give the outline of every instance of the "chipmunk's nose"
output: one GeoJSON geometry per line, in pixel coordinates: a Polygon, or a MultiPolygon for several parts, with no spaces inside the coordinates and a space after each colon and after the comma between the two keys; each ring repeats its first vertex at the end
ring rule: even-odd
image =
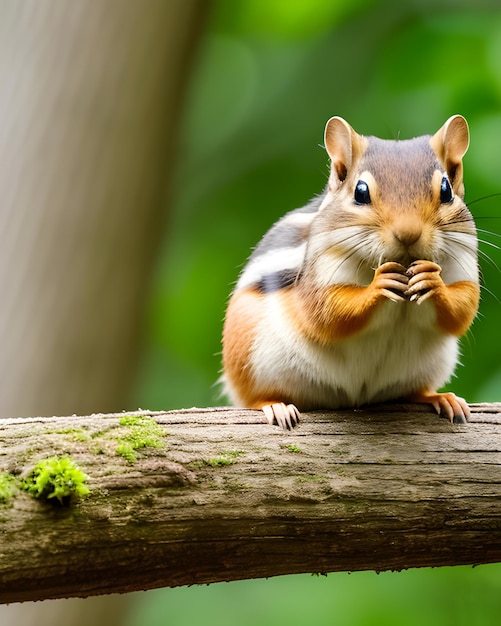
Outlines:
{"type": "Polygon", "coordinates": [[[393,233],[398,240],[402,244],[407,248],[417,241],[421,236],[421,229],[413,228],[407,228],[393,231],[393,233]]]}
{"type": "Polygon", "coordinates": [[[393,233],[396,239],[404,246],[408,248],[418,241],[422,234],[422,229],[419,223],[414,224],[410,223],[401,224],[398,228],[394,228],[393,233]]]}

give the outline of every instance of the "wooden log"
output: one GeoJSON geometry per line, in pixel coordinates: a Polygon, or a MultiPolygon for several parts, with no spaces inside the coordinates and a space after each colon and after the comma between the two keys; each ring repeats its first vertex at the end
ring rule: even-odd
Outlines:
{"type": "Polygon", "coordinates": [[[501,560],[501,404],[479,404],[472,407],[471,421],[465,425],[451,424],[424,406],[395,404],[350,411],[306,413],[299,428],[291,433],[266,425],[260,412],[228,408],[189,409],[180,411],[0,420],[0,471],[12,476],[18,486],[38,462],[50,456],[69,456],[88,476],[89,495],[71,500],[38,499],[19,489],[0,506],[0,602],[10,602],[91,595],[308,572],[395,570],[413,567],[490,563],[501,560]]]}

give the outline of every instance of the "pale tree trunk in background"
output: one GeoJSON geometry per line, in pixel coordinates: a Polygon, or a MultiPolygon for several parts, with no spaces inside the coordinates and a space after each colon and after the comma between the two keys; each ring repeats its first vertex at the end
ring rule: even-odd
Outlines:
{"type": "MultiPolygon", "coordinates": [[[[3,0],[0,9],[0,416],[65,414],[124,409],[135,370],[142,310],[161,230],[169,172],[174,164],[180,104],[193,47],[198,37],[206,3],[200,0],[3,0]]],[[[79,624],[118,624],[125,608],[120,597],[85,601],[63,601],[1,607],[1,626],[75,626],[79,624]]]]}

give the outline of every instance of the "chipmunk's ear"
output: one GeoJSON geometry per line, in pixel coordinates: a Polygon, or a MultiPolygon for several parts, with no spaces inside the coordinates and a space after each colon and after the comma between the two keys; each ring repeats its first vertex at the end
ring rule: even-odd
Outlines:
{"type": "Polygon", "coordinates": [[[355,161],[362,152],[365,142],[364,138],[355,132],[353,128],[342,118],[337,116],[329,119],[325,127],[324,140],[324,144],[332,163],[331,175],[329,181],[329,185],[332,190],[336,189],[346,178],[355,161]]]}
{"type": "Polygon", "coordinates": [[[460,115],[454,115],[448,119],[444,125],[431,137],[430,144],[436,154],[445,167],[450,181],[455,192],[462,196],[464,193],[462,159],[468,148],[469,144],[469,131],[466,119],[460,115]]]}

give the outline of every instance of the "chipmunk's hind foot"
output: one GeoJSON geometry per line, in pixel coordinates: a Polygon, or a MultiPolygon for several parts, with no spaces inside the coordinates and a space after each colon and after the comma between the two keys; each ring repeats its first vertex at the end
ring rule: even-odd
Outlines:
{"type": "Polygon", "coordinates": [[[282,402],[266,404],[261,407],[265,415],[267,420],[270,425],[278,425],[284,430],[291,430],[299,425],[300,417],[300,412],[294,404],[286,404],[282,402]]]}
{"type": "Polygon", "coordinates": [[[462,398],[457,396],[451,392],[440,393],[434,392],[428,392],[424,391],[413,395],[409,399],[413,402],[431,404],[439,415],[445,415],[451,423],[466,424],[471,413],[467,402],[462,398]]]}

